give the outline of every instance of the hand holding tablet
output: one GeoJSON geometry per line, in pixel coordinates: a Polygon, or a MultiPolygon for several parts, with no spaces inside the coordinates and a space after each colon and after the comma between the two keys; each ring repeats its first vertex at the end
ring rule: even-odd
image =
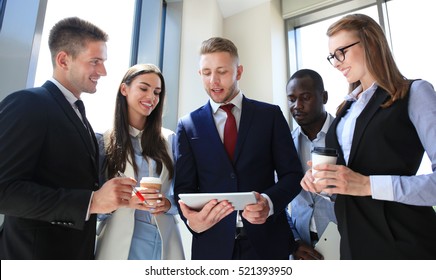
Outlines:
{"type": "Polygon", "coordinates": [[[213,199],[217,199],[219,203],[221,201],[226,200],[234,206],[235,210],[243,210],[247,204],[253,204],[257,203],[256,197],[254,192],[233,192],[231,193],[185,193],[179,195],[180,199],[189,207],[192,209],[199,210],[207,203],[213,199]]]}

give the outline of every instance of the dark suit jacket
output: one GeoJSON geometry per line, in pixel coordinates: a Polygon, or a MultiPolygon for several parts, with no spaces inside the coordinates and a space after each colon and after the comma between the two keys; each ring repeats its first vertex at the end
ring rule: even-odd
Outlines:
{"type": "Polygon", "coordinates": [[[94,249],[96,215],[91,215],[89,220],[85,221],[92,191],[98,188],[98,160],[92,146],[92,142],[97,146],[93,132],[91,137],[81,121],[61,92],[54,84],[48,81],[42,87],[18,91],[6,97],[0,104],[0,213],[5,214],[4,227],[0,235],[0,259],[93,259],[94,249]]]}
{"type": "MultiPolygon", "coordinates": [[[[260,259],[287,259],[293,246],[294,239],[286,218],[284,208],[301,191],[300,182],[302,175],[301,165],[293,143],[288,125],[279,107],[261,102],[250,100],[243,97],[242,110],[233,164],[229,159],[214,123],[211,107],[209,103],[184,117],[179,122],[177,131],[178,141],[175,186],[175,194],[177,198],[180,193],[204,192],[239,192],[254,191],[267,194],[271,199],[274,205],[274,214],[268,218],[265,224],[255,225],[243,220],[244,227],[252,244],[260,259]],[[274,171],[276,170],[279,181],[275,183],[274,171]]],[[[200,234],[193,232],[192,259],[231,259],[234,245],[236,216],[236,210],[210,229],[200,234]]]]}
{"type": "MultiPolygon", "coordinates": [[[[432,207],[409,205],[397,202],[373,199],[369,196],[360,196],[338,195],[335,204],[335,211],[338,222],[338,228],[341,235],[341,259],[436,259],[436,214],[432,207]]],[[[414,176],[418,170],[424,150],[414,126],[409,117],[408,110],[409,94],[406,98],[397,100],[389,107],[384,109],[380,107],[389,97],[386,91],[379,87],[370,101],[357,119],[348,164],[351,169],[364,175],[389,175],[414,176]]],[[[337,148],[340,153],[338,164],[346,164],[340,147],[336,133],[338,123],[352,103],[348,103],[338,115],[330,128],[326,138],[326,146],[337,148]]]]}

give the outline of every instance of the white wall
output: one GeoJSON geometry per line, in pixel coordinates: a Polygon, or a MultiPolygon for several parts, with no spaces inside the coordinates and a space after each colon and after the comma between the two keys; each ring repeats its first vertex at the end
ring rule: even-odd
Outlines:
{"type": "Polygon", "coordinates": [[[225,36],[234,42],[237,47],[239,52],[240,62],[244,67],[244,71],[240,83],[240,87],[244,93],[249,98],[258,99],[268,102],[272,101],[271,89],[272,81],[270,74],[272,66],[271,62],[270,26],[270,3],[265,3],[246,11],[230,17],[225,20],[225,36]]]}
{"type": "Polygon", "coordinates": [[[227,18],[224,22],[224,36],[230,39],[235,43],[239,50],[240,62],[244,67],[244,72],[239,86],[247,97],[274,104],[279,105],[288,120],[286,97],[285,90],[287,78],[286,53],[285,33],[284,22],[281,16],[281,10],[280,1],[276,0],[272,0],[246,11],[227,18]]]}
{"type": "Polygon", "coordinates": [[[199,57],[198,53],[201,42],[213,36],[223,36],[233,41],[238,48],[241,63],[244,67],[244,72],[239,86],[247,97],[280,105],[284,114],[288,119],[285,89],[287,79],[286,60],[286,50],[284,24],[281,14],[280,0],[273,0],[224,19],[221,14],[216,0],[183,0],[183,9],[180,86],[179,93],[179,117],[184,115],[201,106],[207,101],[208,97],[202,86],[198,71],[199,57]]]}
{"type": "Polygon", "coordinates": [[[180,63],[179,102],[178,113],[179,117],[185,115],[204,104],[208,100],[208,96],[204,90],[198,73],[199,67],[199,49],[202,42],[210,37],[223,35],[223,20],[216,0],[183,0],[182,30],[180,63]]]}

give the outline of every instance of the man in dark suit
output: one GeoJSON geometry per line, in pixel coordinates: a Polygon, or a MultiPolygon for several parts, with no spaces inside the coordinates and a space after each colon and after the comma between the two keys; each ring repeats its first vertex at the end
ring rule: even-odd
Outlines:
{"type": "Polygon", "coordinates": [[[5,214],[3,229],[0,233],[0,259],[94,259],[96,213],[107,213],[128,204],[134,180],[127,178],[117,178],[108,182],[100,188],[98,184],[98,168],[97,143],[91,127],[75,102],[79,100],[82,92],[95,93],[98,78],[106,75],[105,67],[107,34],[89,22],[76,18],[67,18],[57,23],[50,32],[49,43],[54,69],[52,78],[41,87],[23,90],[10,94],[0,104],[0,213],[5,214]]]}
{"type": "Polygon", "coordinates": [[[245,98],[237,85],[244,69],[239,63],[237,49],[231,41],[223,38],[211,38],[203,42],[200,53],[200,73],[206,91],[210,98],[207,104],[180,119],[177,130],[178,142],[175,187],[175,194],[200,192],[204,193],[256,191],[257,203],[246,206],[243,211],[236,211],[228,201],[211,200],[199,211],[191,209],[181,201],[179,204],[181,214],[193,236],[192,245],[192,259],[288,259],[294,243],[294,239],[286,218],[285,207],[302,190],[299,183],[302,176],[301,166],[293,143],[288,125],[279,107],[245,98]],[[235,147],[227,150],[227,122],[234,118],[236,125],[237,135],[235,147]],[[232,103],[229,113],[219,106],[232,103]],[[278,182],[274,181],[276,171],[278,182]]]}

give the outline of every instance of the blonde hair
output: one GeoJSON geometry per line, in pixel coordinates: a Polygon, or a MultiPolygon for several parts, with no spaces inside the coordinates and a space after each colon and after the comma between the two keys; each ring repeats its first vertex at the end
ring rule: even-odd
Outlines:
{"type": "Polygon", "coordinates": [[[229,53],[236,63],[237,64],[239,63],[239,59],[238,52],[237,48],[233,42],[225,38],[219,37],[212,37],[207,40],[203,41],[200,50],[200,55],[208,54],[218,52],[225,52],[229,53]]]}

